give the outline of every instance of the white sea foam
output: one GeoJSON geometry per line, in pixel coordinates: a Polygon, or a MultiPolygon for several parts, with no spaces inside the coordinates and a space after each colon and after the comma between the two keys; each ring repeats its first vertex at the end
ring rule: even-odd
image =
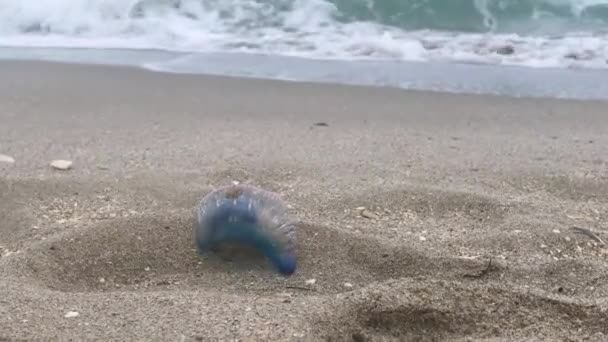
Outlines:
{"type": "MultiPolygon", "coordinates": [[[[367,59],[401,61],[452,61],[544,67],[571,67],[608,68],[608,32],[566,32],[559,36],[526,36],[513,33],[461,33],[430,30],[408,30],[371,21],[337,20],[339,12],[335,5],[326,0],[134,0],[0,0],[0,45],[12,47],[65,47],[151,49],[185,52],[247,52],[321,59],[367,59]]],[[[547,3],[570,6],[573,13],[578,15],[591,6],[608,4],[608,0],[542,0],[547,3]]],[[[491,0],[475,0],[476,9],[485,17],[489,27],[496,20],[488,9],[491,0]]]]}

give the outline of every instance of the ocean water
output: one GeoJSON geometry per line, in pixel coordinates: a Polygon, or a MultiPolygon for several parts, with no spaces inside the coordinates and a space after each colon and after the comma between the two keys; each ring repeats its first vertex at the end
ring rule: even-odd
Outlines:
{"type": "Polygon", "coordinates": [[[608,98],[608,0],[44,0],[0,0],[0,59],[38,59],[89,63],[126,64],[164,72],[178,72],[273,78],[297,81],[316,81],[462,92],[490,93],[518,96],[542,96],[576,98],[608,98]]]}

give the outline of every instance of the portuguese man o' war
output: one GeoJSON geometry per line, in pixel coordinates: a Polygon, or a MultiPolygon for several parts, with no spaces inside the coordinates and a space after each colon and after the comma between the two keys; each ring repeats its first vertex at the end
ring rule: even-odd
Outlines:
{"type": "Polygon", "coordinates": [[[297,263],[295,245],[296,235],[295,226],[289,217],[287,208],[280,198],[278,194],[251,186],[241,185],[231,185],[213,191],[202,199],[197,210],[197,219],[195,227],[195,237],[198,249],[201,254],[214,250],[225,244],[235,244],[254,248],[270,260],[279,273],[289,276],[295,272],[297,263]]]}

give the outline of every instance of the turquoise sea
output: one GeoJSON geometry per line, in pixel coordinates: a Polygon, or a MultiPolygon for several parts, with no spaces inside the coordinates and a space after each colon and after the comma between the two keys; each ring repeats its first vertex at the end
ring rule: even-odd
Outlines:
{"type": "Polygon", "coordinates": [[[126,64],[161,72],[197,73],[398,87],[412,89],[499,94],[517,96],[542,96],[587,99],[608,99],[608,0],[216,0],[0,0],[0,58],[50,60],[85,63],[126,64]]]}

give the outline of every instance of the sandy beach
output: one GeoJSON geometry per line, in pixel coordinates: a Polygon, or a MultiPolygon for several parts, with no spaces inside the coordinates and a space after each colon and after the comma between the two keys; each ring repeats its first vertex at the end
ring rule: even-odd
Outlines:
{"type": "Polygon", "coordinates": [[[0,153],[14,158],[14,163],[0,161],[0,341],[214,341],[604,341],[608,340],[608,210],[608,103],[432,93],[391,89],[155,73],[131,68],[27,62],[0,62],[0,153]],[[225,260],[197,255],[192,234],[195,207],[202,195],[235,181],[277,192],[289,204],[298,226],[298,270],[290,277],[279,276],[264,260],[225,260]],[[72,160],[72,169],[61,171],[48,166],[53,159],[72,160]]]}

